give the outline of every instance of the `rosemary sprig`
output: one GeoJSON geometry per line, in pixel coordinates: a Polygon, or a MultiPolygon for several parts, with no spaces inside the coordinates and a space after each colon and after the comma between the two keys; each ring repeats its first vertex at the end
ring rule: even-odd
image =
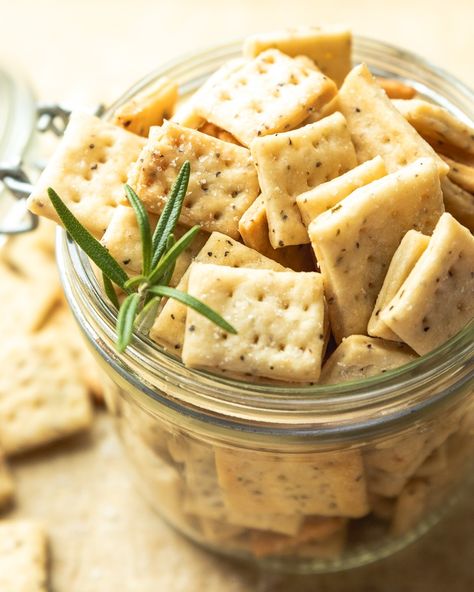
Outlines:
{"type": "Polygon", "coordinates": [[[153,321],[161,298],[172,298],[193,309],[227,332],[235,334],[236,330],[215,311],[194,297],[168,286],[178,257],[191,243],[199,231],[199,226],[192,227],[176,242],[173,234],[180,215],[189,182],[190,166],[187,160],[183,165],[172,187],[166,204],[152,235],[148,215],[140,199],[129,185],[125,185],[126,196],[135,213],[140,232],[143,262],[141,274],[130,278],[102,244],[94,238],[72,213],[53,189],[48,188],[48,194],[59,217],[70,236],[99,268],[102,272],[104,290],[111,303],[118,309],[116,348],[122,353],[131,341],[134,329],[147,331],[153,321]],[[114,284],[124,291],[126,296],[121,305],[118,299],[114,284]]]}

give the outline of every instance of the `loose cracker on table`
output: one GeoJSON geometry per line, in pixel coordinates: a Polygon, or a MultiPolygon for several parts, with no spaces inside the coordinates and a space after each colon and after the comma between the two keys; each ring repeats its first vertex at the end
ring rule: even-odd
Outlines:
{"type": "Polygon", "coordinates": [[[128,101],[123,105],[114,111],[112,120],[114,124],[140,136],[147,137],[151,126],[161,125],[165,119],[169,119],[172,115],[178,96],[178,85],[167,77],[160,77],[149,87],[139,93],[128,101]]]}
{"type": "Polygon", "coordinates": [[[0,367],[10,369],[0,375],[0,445],[8,456],[27,451],[89,428],[92,421],[92,412],[87,390],[81,382],[77,365],[72,352],[63,343],[59,348],[58,340],[45,335],[15,337],[2,346],[0,353],[0,367]]]}
{"type": "MultiPolygon", "coordinates": [[[[127,206],[118,206],[115,211],[108,227],[101,241],[110,253],[123,267],[131,276],[142,272],[142,248],[140,232],[134,210],[127,206]]],[[[173,275],[170,281],[170,286],[176,286],[194,257],[198,253],[209,237],[207,233],[201,231],[183,253],[178,257],[173,275]]],[[[184,235],[188,228],[178,224],[174,233],[176,240],[184,235]]],[[[153,230],[156,225],[156,216],[149,215],[151,226],[153,230]]]]}
{"type": "Polygon", "coordinates": [[[394,297],[380,313],[380,319],[414,350],[421,355],[425,354],[444,343],[469,323],[474,316],[474,236],[449,214],[445,213],[440,219],[434,231],[427,248],[417,261],[411,272],[394,297]]]}
{"type": "Polygon", "coordinates": [[[219,481],[227,506],[237,512],[266,513],[278,513],[346,517],[361,517],[367,514],[369,510],[362,458],[358,451],[341,450],[330,452],[313,452],[305,454],[283,455],[241,449],[237,450],[221,448],[216,451],[216,464],[219,481]]]}
{"type": "Polygon", "coordinates": [[[472,232],[474,233],[474,195],[466,191],[451,181],[449,178],[446,177],[441,179],[441,186],[443,193],[443,198],[446,211],[455,217],[458,221],[472,232]]]}
{"type": "Polygon", "coordinates": [[[271,244],[269,238],[269,229],[265,206],[265,200],[263,196],[259,196],[243,215],[239,222],[239,231],[245,245],[278,262],[282,265],[297,271],[315,271],[315,264],[312,250],[310,245],[297,245],[274,249],[271,244]]]}
{"type": "Polygon", "coordinates": [[[457,185],[467,192],[474,193],[474,166],[465,165],[465,164],[457,162],[446,156],[441,155],[441,157],[449,166],[448,178],[457,185]]]}
{"type": "Polygon", "coordinates": [[[393,172],[405,165],[411,163],[421,157],[430,157],[435,159],[440,174],[445,175],[449,168],[436,154],[429,144],[420,136],[395,107],[370,72],[364,63],[352,69],[338,93],[340,110],[346,118],[359,161],[363,162],[379,155],[383,158],[388,171],[393,172]]]}
{"type": "Polygon", "coordinates": [[[443,211],[442,197],[437,167],[433,159],[420,159],[397,171],[356,190],[333,208],[314,219],[308,230],[323,277],[333,334],[338,342],[344,337],[354,334],[364,334],[391,259],[404,235],[412,228],[430,233],[443,211]]]}
{"type": "Polygon", "coordinates": [[[353,335],[345,338],[325,363],[322,369],[319,384],[335,384],[351,380],[358,380],[379,374],[403,365],[419,357],[403,344],[394,343],[361,335],[353,335]]]}
{"type": "Polygon", "coordinates": [[[414,230],[409,230],[404,236],[392,258],[381,289],[379,293],[371,316],[368,323],[367,331],[370,336],[397,341],[401,340],[380,318],[380,313],[389,303],[396,294],[412,270],[418,260],[429,244],[430,237],[414,230]]]}
{"type": "Polygon", "coordinates": [[[341,532],[346,530],[346,519],[331,517],[313,517],[306,520],[302,527],[297,534],[293,536],[277,535],[273,533],[259,532],[253,532],[250,536],[250,547],[254,555],[257,557],[286,554],[293,552],[297,552],[302,545],[312,542],[318,542],[322,544],[341,532]]]}
{"type": "Polygon", "coordinates": [[[470,165],[474,165],[474,128],[455,117],[446,109],[422,99],[413,99],[409,100],[394,100],[393,104],[396,108],[427,142],[438,152],[470,165]]]}
{"type": "Polygon", "coordinates": [[[335,83],[321,73],[311,69],[277,50],[271,49],[262,53],[225,78],[218,81],[212,88],[201,94],[196,104],[197,112],[206,120],[231,133],[238,141],[247,147],[255,137],[286,131],[295,127],[335,96],[337,89],[335,83]]]}
{"type": "Polygon", "coordinates": [[[309,57],[322,72],[340,86],[351,67],[352,36],[350,30],[339,26],[316,27],[306,26],[301,26],[273,32],[256,34],[245,39],[243,47],[243,55],[252,59],[267,49],[275,48],[288,55],[294,57],[302,55],[309,57]]]}
{"type": "MultiPolygon", "coordinates": [[[[278,263],[253,250],[223,234],[214,231],[195,258],[196,262],[210,263],[235,267],[267,268],[282,272],[285,268],[278,263]]],[[[169,299],[156,319],[150,331],[150,338],[157,342],[171,352],[177,354],[181,352],[185,333],[185,324],[187,312],[187,307],[174,300],[169,299]]],[[[187,291],[188,272],[186,272],[177,285],[177,289],[187,291]]]]}
{"type": "Polygon", "coordinates": [[[383,160],[379,155],[371,160],[367,161],[343,174],[331,180],[321,184],[297,196],[296,201],[304,224],[308,227],[312,220],[320,214],[332,208],[358,188],[366,185],[386,175],[387,173],[383,160]]]}
{"type": "Polygon", "coordinates": [[[74,112],[71,116],[69,123],[60,144],[36,184],[27,202],[29,209],[36,214],[60,222],[47,193],[48,187],[52,187],[82,224],[99,239],[105,231],[116,206],[121,203],[126,203],[123,185],[127,182],[127,177],[130,166],[135,162],[146,140],[112,124],[81,112],[74,112]]]}
{"type": "Polygon", "coordinates": [[[35,523],[24,521],[0,521],[0,590],[7,592],[47,592],[48,586],[47,563],[47,542],[45,533],[42,527],[35,523]]]}
{"type": "Polygon", "coordinates": [[[192,309],[188,309],[182,356],[185,365],[198,368],[217,368],[228,371],[280,380],[288,380],[300,382],[316,381],[319,377],[325,337],[325,306],[321,274],[314,272],[300,273],[259,269],[238,269],[225,266],[193,262],[188,279],[188,293],[216,311],[236,329],[237,335],[229,334],[192,309]]]}
{"type": "Polygon", "coordinates": [[[3,456],[3,453],[0,448],[0,512],[5,507],[9,505],[13,498],[14,494],[14,485],[12,476],[6,463],[3,456]]]}
{"type": "Polygon", "coordinates": [[[158,214],[162,211],[172,185],[183,163],[188,160],[192,166],[187,193],[179,221],[188,226],[198,224],[205,230],[223,232],[234,238],[238,238],[238,220],[259,194],[259,188],[257,174],[249,152],[246,148],[232,144],[194,130],[167,121],[161,128],[155,127],[151,129],[149,138],[130,177],[130,183],[135,189],[148,211],[158,214]]]}
{"type": "Polygon", "coordinates": [[[259,182],[265,202],[269,228],[269,238],[273,248],[308,243],[309,239],[296,202],[296,197],[309,189],[336,177],[346,172],[357,165],[356,155],[344,117],[338,112],[313,124],[288,132],[255,139],[251,145],[251,152],[257,166],[259,182]]]}
{"type": "Polygon", "coordinates": [[[416,526],[422,518],[427,509],[428,496],[430,487],[426,481],[419,479],[413,479],[407,483],[398,498],[395,507],[394,514],[391,526],[391,534],[397,536],[405,534],[416,526]]]}

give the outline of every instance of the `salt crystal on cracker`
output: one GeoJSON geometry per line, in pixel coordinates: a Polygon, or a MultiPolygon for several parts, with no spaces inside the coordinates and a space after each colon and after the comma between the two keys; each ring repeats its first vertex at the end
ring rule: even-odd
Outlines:
{"type": "Polygon", "coordinates": [[[311,188],[336,177],[356,166],[357,160],[345,119],[339,112],[320,121],[290,132],[268,136],[254,140],[251,146],[252,155],[257,165],[259,182],[264,197],[269,229],[269,238],[273,248],[309,243],[309,239],[296,202],[297,196],[311,188]]]}
{"type": "Polygon", "coordinates": [[[28,207],[35,214],[49,218],[59,223],[59,219],[47,193],[47,188],[52,186],[79,221],[96,237],[100,238],[106,229],[116,206],[126,202],[123,186],[126,182],[130,166],[135,162],[146,140],[109,123],[92,116],[75,111],[71,116],[69,123],[60,144],[36,184],[28,200],[28,207]]]}
{"type": "Polygon", "coordinates": [[[315,218],[308,230],[323,277],[333,334],[338,342],[344,337],[354,334],[364,334],[391,259],[404,235],[413,228],[430,234],[443,211],[442,197],[437,167],[433,159],[421,159],[395,172],[358,189],[330,210],[315,218]]]}

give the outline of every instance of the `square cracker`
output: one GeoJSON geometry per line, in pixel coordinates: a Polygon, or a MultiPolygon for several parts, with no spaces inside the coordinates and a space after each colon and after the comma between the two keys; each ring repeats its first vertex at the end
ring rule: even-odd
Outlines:
{"type": "Polygon", "coordinates": [[[290,132],[255,139],[251,146],[252,155],[257,165],[260,186],[264,197],[270,233],[269,238],[273,248],[308,243],[309,239],[296,202],[296,197],[307,190],[344,173],[357,165],[356,155],[344,117],[338,112],[317,122],[290,132]]]}
{"type": "Polygon", "coordinates": [[[91,427],[92,413],[87,390],[80,381],[79,371],[72,353],[63,343],[59,348],[57,340],[47,336],[38,335],[13,338],[2,347],[0,353],[0,368],[10,368],[9,372],[0,374],[0,445],[7,455],[19,453],[41,446],[91,427]]]}
{"type": "Polygon", "coordinates": [[[192,309],[188,309],[182,357],[186,366],[201,368],[218,368],[228,371],[296,382],[316,381],[319,377],[325,337],[325,306],[321,274],[315,272],[299,273],[291,272],[237,268],[193,262],[188,279],[188,293],[208,305],[234,326],[239,334],[233,335],[219,329],[209,320],[192,309]]]}
{"type": "Polygon", "coordinates": [[[24,521],[5,521],[0,523],[0,590],[7,592],[47,592],[48,587],[47,564],[47,543],[46,536],[42,528],[36,523],[24,521]]]}
{"type": "Polygon", "coordinates": [[[130,165],[135,162],[146,140],[109,123],[90,115],[75,111],[71,117],[63,138],[35,186],[28,200],[28,207],[34,213],[59,222],[56,212],[50,201],[47,192],[48,187],[52,187],[59,195],[77,218],[95,237],[100,238],[105,231],[115,208],[118,204],[126,202],[123,186],[127,181],[130,165]]]}
{"type": "Polygon", "coordinates": [[[361,517],[368,513],[369,509],[361,454],[357,451],[342,450],[330,452],[316,452],[281,455],[241,449],[235,450],[222,448],[216,451],[216,464],[220,484],[228,506],[239,512],[280,512],[288,514],[352,517],[361,517]]]}
{"type": "Polygon", "coordinates": [[[368,323],[367,331],[370,336],[397,341],[401,340],[380,318],[380,312],[388,305],[410,273],[418,260],[429,244],[430,238],[415,230],[410,230],[403,238],[392,258],[381,289],[378,296],[371,316],[368,323]]]}
{"type": "Polygon", "coordinates": [[[466,191],[474,195],[474,166],[465,165],[465,164],[457,162],[445,156],[441,155],[443,159],[449,166],[448,178],[454,183],[466,191]]]}
{"type": "Polygon", "coordinates": [[[255,137],[286,131],[297,126],[309,115],[333,98],[337,91],[335,83],[319,72],[291,58],[277,50],[266,50],[226,78],[217,82],[211,90],[201,95],[197,105],[198,113],[206,120],[228,131],[244,145],[248,146],[255,137]]]}
{"type": "Polygon", "coordinates": [[[147,138],[151,126],[161,125],[164,119],[170,119],[178,97],[178,85],[173,81],[166,77],[160,77],[150,86],[136,95],[115,111],[112,118],[113,123],[131,132],[147,138]]]}
{"type": "Polygon", "coordinates": [[[190,226],[197,224],[209,232],[216,231],[223,232],[234,238],[238,238],[238,220],[259,194],[259,188],[257,174],[249,152],[246,148],[234,145],[197,131],[167,121],[161,128],[155,127],[151,129],[149,138],[131,175],[130,182],[142,200],[148,211],[158,214],[162,211],[172,185],[181,167],[186,160],[190,161],[191,171],[187,195],[184,201],[180,219],[183,224],[190,226]]]}
{"type": "MultiPolygon", "coordinates": [[[[234,267],[266,268],[280,271],[286,269],[278,263],[253,250],[223,234],[213,232],[197,256],[194,261],[234,267]]],[[[157,342],[171,352],[177,354],[181,351],[185,333],[185,322],[188,308],[175,300],[169,299],[156,319],[150,331],[150,338],[157,342]]],[[[176,287],[183,291],[187,291],[188,272],[186,272],[176,287]]]]}
{"type": "Polygon", "coordinates": [[[4,459],[2,451],[0,449],[0,511],[5,507],[12,501],[14,493],[14,487],[13,480],[12,476],[4,459]]]}
{"type": "Polygon", "coordinates": [[[413,228],[430,234],[443,211],[442,197],[437,167],[433,159],[421,159],[397,171],[356,190],[333,208],[317,217],[311,224],[308,230],[324,280],[332,331],[337,341],[352,334],[364,334],[391,259],[404,235],[413,228]]]}
{"type": "Polygon", "coordinates": [[[414,479],[407,483],[398,498],[395,507],[394,514],[391,526],[391,534],[397,536],[404,535],[417,526],[420,521],[428,510],[428,497],[430,488],[428,483],[421,479],[414,479]]]}
{"type": "Polygon", "coordinates": [[[379,155],[383,158],[388,171],[393,172],[403,166],[423,157],[430,157],[435,159],[440,174],[446,175],[448,167],[436,154],[430,146],[405,119],[395,107],[372,75],[365,64],[361,64],[353,69],[347,77],[339,92],[339,105],[341,112],[345,115],[360,163],[379,155]]]}
{"type": "Polygon", "coordinates": [[[315,217],[324,212],[332,208],[358,188],[363,186],[386,175],[387,173],[383,160],[379,155],[371,160],[367,161],[343,174],[331,180],[321,184],[297,196],[296,200],[304,224],[308,226],[315,217]]]}
{"type": "Polygon", "coordinates": [[[458,221],[472,232],[474,233],[474,195],[466,191],[446,177],[441,179],[441,186],[443,193],[443,198],[446,211],[455,217],[458,221]]]}
{"type": "Polygon", "coordinates": [[[343,340],[323,366],[319,384],[333,384],[366,378],[385,372],[391,369],[396,368],[416,359],[418,356],[403,344],[394,343],[361,335],[352,335],[343,340]]]}
{"type": "Polygon", "coordinates": [[[446,109],[422,99],[413,99],[409,100],[394,100],[393,104],[397,109],[427,142],[438,152],[470,165],[474,165],[474,128],[455,117],[446,109]]]}
{"type": "MultiPolygon", "coordinates": [[[[140,273],[142,269],[142,249],[140,232],[134,210],[128,206],[118,206],[115,211],[108,227],[101,241],[110,253],[123,267],[129,275],[135,275],[140,273]]],[[[194,257],[201,249],[210,236],[202,230],[193,241],[177,259],[175,269],[170,282],[170,286],[176,286],[194,257]]],[[[184,235],[188,228],[178,224],[174,233],[176,240],[184,235]]],[[[152,230],[156,227],[157,220],[154,215],[149,215],[152,230]]]]}
{"type": "Polygon", "coordinates": [[[244,57],[254,57],[268,49],[275,48],[288,55],[294,57],[302,55],[309,57],[315,64],[321,72],[336,82],[340,86],[351,67],[351,54],[352,38],[350,30],[337,26],[318,27],[302,26],[284,30],[257,34],[245,39],[243,47],[244,57]]]}
{"type": "Polygon", "coordinates": [[[440,219],[434,231],[427,248],[420,257],[395,296],[380,313],[380,319],[385,323],[406,343],[420,355],[426,354],[452,337],[474,318],[474,275],[473,271],[474,251],[474,237],[469,231],[455,220],[450,214],[446,213],[440,219]]]}
{"type": "Polygon", "coordinates": [[[315,264],[313,254],[310,245],[297,245],[275,249],[272,246],[269,239],[269,229],[265,206],[265,200],[263,196],[259,196],[242,217],[239,222],[239,231],[245,245],[278,262],[282,265],[297,271],[315,271],[315,264]]]}

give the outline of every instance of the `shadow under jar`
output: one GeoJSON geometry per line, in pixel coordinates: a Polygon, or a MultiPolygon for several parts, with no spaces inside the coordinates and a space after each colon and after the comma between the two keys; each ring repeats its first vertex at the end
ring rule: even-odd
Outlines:
{"type": "MultiPolygon", "coordinates": [[[[58,238],[58,260],[69,303],[95,355],[111,379],[107,392],[107,401],[145,497],[168,522],[190,538],[217,552],[260,562],[264,567],[290,572],[323,572],[351,568],[390,554],[417,538],[438,520],[466,486],[474,460],[473,324],[441,347],[407,366],[366,380],[330,386],[312,386],[252,384],[188,369],[145,337],[137,336],[124,354],[118,354],[114,347],[115,315],[104,298],[87,259],[62,231],[58,238]]],[[[474,94],[458,81],[411,54],[374,41],[356,37],[354,52],[356,62],[365,61],[376,75],[400,79],[417,88],[420,95],[434,100],[465,120],[474,119],[474,94]]],[[[232,44],[182,59],[162,67],[136,85],[110,109],[109,113],[163,74],[179,81],[182,96],[193,91],[223,62],[238,55],[240,45],[232,44]]]]}

